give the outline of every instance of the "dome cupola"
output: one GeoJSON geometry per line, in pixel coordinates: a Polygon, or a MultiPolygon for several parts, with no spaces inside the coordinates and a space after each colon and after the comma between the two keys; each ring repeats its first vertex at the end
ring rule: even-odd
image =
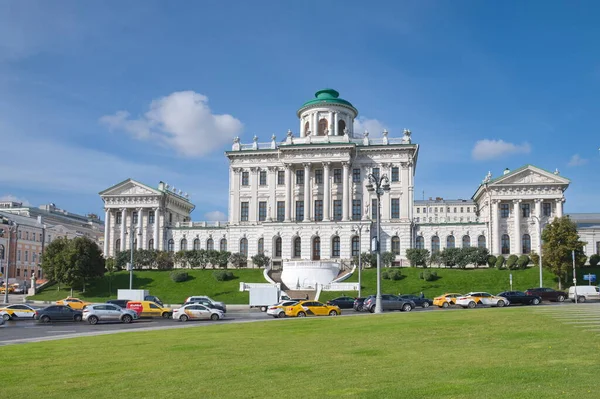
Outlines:
{"type": "Polygon", "coordinates": [[[342,136],[346,133],[353,138],[353,123],[359,112],[350,102],[339,97],[339,92],[333,89],[323,89],[315,92],[315,98],[304,103],[297,112],[300,122],[300,137],[305,137],[310,134],[312,136],[342,136]]]}

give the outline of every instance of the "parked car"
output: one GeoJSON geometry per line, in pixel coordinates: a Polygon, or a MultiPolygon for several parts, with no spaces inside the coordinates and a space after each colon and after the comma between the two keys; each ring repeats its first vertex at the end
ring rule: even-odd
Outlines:
{"type": "Polygon", "coordinates": [[[127,304],[127,309],[131,309],[137,312],[139,318],[146,317],[158,317],[169,318],[173,315],[171,309],[162,307],[157,304],[153,302],[147,301],[129,301],[127,304]]]}
{"type": "Polygon", "coordinates": [[[106,301],[106,303],[116,305],[124,309],[128,308],[127,307],[127,303],[131,300],[114,299],[116,300],[110,300],[106,301]]]}
{"type": "Polygon", "coordinates": [[[206,306],[206,304],[210,304],[215,308],[219,309],[226,313],[226,305],[222,302],[215,301],[209,297],[207,296],[191,296],[187,298],[186,297],[185,303],[200,303],[206,306]]]}
{"type": "Polygon", "coordinates": [[[353,307],[355,311],[362,311],[365,298],[363,297],[359,297],[354,300],[353,307]]]}
{"type": "Polygon", "coordinates": [[[575,290],[577,294],[577,302],[581,303],[585,302],[589,300],[600,300],[600,291],[599,287],[595,286],[586,286],[576,286],[569,287],[568,294],[568,298],[575,302],[575,290]]]}
{"type": "Polygon", "coordinates": [[[321,316],[336,316],[341,314],[341,309],[337,306],[330,306],[317,301],[308,301],[304,300],[306,301],[301,301],[294,305],[289,306],[285,308],[285,312],[286,316],[291,317],[321,316]]]}
{"type": "Polygon", "coordinates": [[[174,310],[173,315],[173,319],[185,322],[189,320],[203,320],[201,319],[217,321],[224,318],[224,313],[217,309],[212,309],[200,304],[196,303],[192,303],[181,307],[181,308],[174,310]]]}
{"type": "Polygon", "coordinates": [[[47,323],[53,321],[74,321],[78,322],[82,320],[82,311],[73,309],[69,306],[65,305],[52,305],[42,309],[36,310],[35,319],[43,323],[47,323]]]}
{"type": "Polygon", "coordinates": [[[420,306],[423,308],[427,308],[433,304],[433,301],[430,299],[422,297],[415,295],[407,294],[403,294],[405,295],[399,295],[400,298],[405,300],[409,300],[415,303],[416,306],[420,306]]]}
{"type": "Polygon", "coordinates": [[[92,303],[81,300],[77,298],[67,297],[66,299],[60,300],[55,303],[58,305],[63,305],[71,307],[73,309],[80,310],[84,308],[87,304],[88,305],[92,303]]]}
{"type": "MultiPolygon", "coordinates": [[[[4,282],[1,286],[0,284],[0,294],[5,294],[6,290],[6,286],[4,282]]],[[[14,287],[11,285],[9,285],[8,288],[8,292],[9,294],[14,293],[14,287]]]]}
{"type": "Polygon", "coordinates": [[[0,316],[6,321],[10,320],[23,319],[34,319],[36,310],[27,305],[23,304],[13,304],[0,308],[0,316]]]}
{"type": "MultiPolygon", "coordinates": [[[[403,299],[395,295],[386,294],[382,294],[381,298],[382,302],[382,311],[389,311],[396,310],[409,312],[417,306],[413,301],[403,299]]],[[[376,304],[376,295],[371,295],[366,298],[363,304],[363,309],[373,313],[375,312],[376,304]]]]}
{"type": "Polygon", "coordinates": [[[159,297],[151,295],[148,295],[144,297],[144,300],[154,302],[158,304],[159,305],[164,307],[164,305],[162,301],[161,301],[159,297]]]}
{"type": "Polygon", "coordinates": [[[130,323],[134,320],[138,319],[138,315],[136,311],[129,309],[125,309],[113,304],[89,304],[83,310],[83,320],[93,325],[97,324],[98,322],[109,321],[120,321],[124,323],[130,323]]]}
{"type": "Polygon", "coordinates": [[[541,288],[531,288],[526,290],[525,293],[528,295],[535,295],[539,296],[544,300],[550,301],[563,302],[567,298],[567,294],[562,291],[558,291],[551,288],[539,287],[541,288]]]}
{"type": "Polygon", "coordinates": [[[433,305],[435,305],[439,307],[446,308],[450,306],[451,305],[455,305],[456,303],[456,298],[463,296],[463,294],[457,293],[446,293],[442,295],[434,298],[433,301],[433,305]]]}
{"type": "Polygon", "coordinates": [[[285,308],[289,306],[293,306],[300,301],[286,300],[285,301],[281,301],[278,303],[269,307],[268,308],[266,314],[272,316],[276,318],[282,318],[286,317],[285,312],[285,308]]]}
{"type": "Polygon", "coordinates": [[[484,305],[496,307],[503,307],[510,304],[507,298],[496,296],[486,292],[472,292],[463,296],[456,298],[456,305],[461,306],[464,308],[474,308],[478,305],[484,305]]]}
{"type": "Polygon", "coordinates": [[[341,309],[352,309],[353,307],[355,298],[350,297],[346,296],[342,296],[342,297],[335,298],[329,301],[327,301],[327,305],[332,305],[337,306],[341,309]]]}
{"type": "Polygon", "coordinates": [[[516,304],[531,305],[538,305],[542,300],[541,296],[533,295],[528,295],[524,292],[520,291],[505,291],[496,295],[505,298],[509,301],[510,305],[516,304]]]}

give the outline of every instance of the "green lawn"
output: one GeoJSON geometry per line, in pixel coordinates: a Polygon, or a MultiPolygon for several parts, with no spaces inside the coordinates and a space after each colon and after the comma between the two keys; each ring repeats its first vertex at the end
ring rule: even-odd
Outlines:
{"type": "Polygon", "coordinates": [[[340,318],[298,319],[119,334],[0,347],[0,358],[9,360],[7,372],[3,373],[3,397],[83,398],[319,398],[335,397],[358,398],[597,398],[597,378],[600,368],[597,358],[600,348],[600,340],[597,333],[559,323],[531,307],[516,308],[396,313],[340,318]]]}

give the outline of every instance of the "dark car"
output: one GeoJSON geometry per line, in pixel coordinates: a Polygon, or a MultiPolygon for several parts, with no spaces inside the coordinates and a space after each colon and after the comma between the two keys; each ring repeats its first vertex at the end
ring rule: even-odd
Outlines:
{"type": "Polygon", "coordinates": [[[124,309],[128,308],[126,307],[127,303],[131,300],[122,300],[116,299],[118,300],[109,300],[105,303],[116,305],[124,309]]]}
{"type": "Polygon", "coordinates": [[[506,298],[509,302],[510,305],[516,304],[531,305],[538,305],[542,300],[541,296],[535,295],[528,295],[524,292],[520,291],[505,291],[507,292],[502,292],[496,295],[506,298]]]}
{"type": "Polygon", "coordinates": [[[337,306],[341,309],[352,309],[354,304],[355,298],[344,296],[336,298],[335,298],[329,301],[327,301],[327,305],[337,306]]]}
{"type": "Polygon", "coordinates": [[[562,302],[567,298],[567,294],[561,291],[557,291],[551,288],[539,287],[541,288],[531,288],[525,291],[525,294],[530,295],[538,296],[542,298],[542,300],[562,302]]]}
{"type": "Polygon", "coordinates": [[[409,300],[415,303],[416,306],[420,306],[424,308],[427,308],[433,304],[433,301],[430,299],[414,295],[406,294],[404,295],[399,295],[400,298],[405,300],[409,300]]]}
{"type": "Polygon", "coordinates": [[[362,311],[365,298],[363,297],[359,297],[355,299],[353,305],[354,310],[358,311],[362,311]]]}
{"type": "Polygon", "coordinates": [[[47,323],[53,321],[74,321],[78,322],[82,320],[82,311],[78,310],[75,310],[68,306],[60,305],[52,305],[40,310],[36,311],[35,319],[43,323],[47,323]]]}
{"type": "Polygon", "coordinates": [[[162,307],[164,307],[164,305],[162,301],[156,296],[150,295],[148,295],[144,297],[145,302],[146,301],[149,301],[154,302],[162,307]]]}
{"type": "MultiPolygon", "coordinates": [[[[413,301],[402,299],[396,295],[382,294],[381,298],[382,300],[382,310],[386,311],[390,310],[410,311],[416,307],[415,303],[413,301]]],[[[376,302],[376,295],[371,295],[364,300],[363,306],[363,310],[366,310],[372,313],[375,312],[376,302]]]]}
{"type": "Polygon", "coordinates": [[[224,313],[226,313],[226,308],[222,306],[207,299],[203,299],[197,298],[190,301],[184,303],[183,306],[193,304],[201,304],[211,309],[215,309],[220,310],[224,313]]]}

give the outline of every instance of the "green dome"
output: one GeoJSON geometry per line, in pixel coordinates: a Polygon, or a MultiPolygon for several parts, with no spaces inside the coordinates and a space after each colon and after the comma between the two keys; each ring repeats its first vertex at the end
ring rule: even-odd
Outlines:
{"type": "Polygon", "coordinates": [[[325,103],[341,105],[344,105],[352,108],[357,115],[358,111],[350,102],[343,99],[339,98],[339,94],[336,90],[327,88],[320,90],[315,93],[315,98],[304,103],[298,111],[299,115],[304,108],[313,105],[317,105],[325,103]]]}

